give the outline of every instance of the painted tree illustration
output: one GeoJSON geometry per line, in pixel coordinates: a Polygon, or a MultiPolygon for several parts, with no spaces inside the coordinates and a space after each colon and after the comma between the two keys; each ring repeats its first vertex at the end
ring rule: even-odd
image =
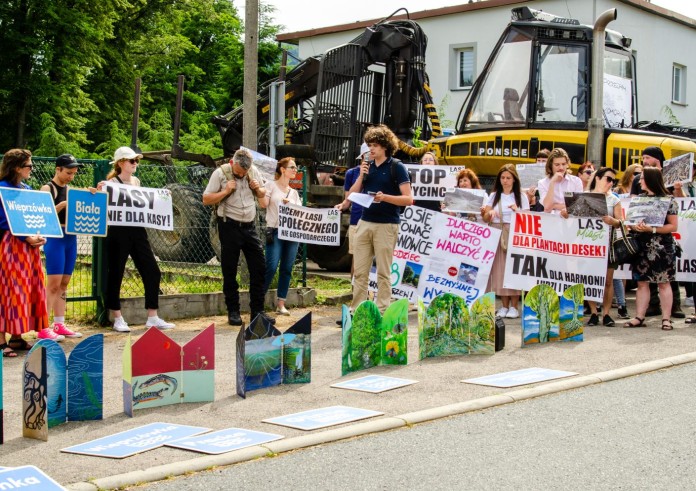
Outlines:
{"type": "Polygon", "coordinates": [[[552,310],[554,302],[558,303],[558,299],[554,290],[549,285],[538,285],[531,289],[525,300],[525,304],[536,313],[539,320],[539,343],[544,343],[549,341],[549,332],[553,320],[552,315],[552,310]]]}
{"type": "Polygon", "coordinates": [[[583,324],[581,319],[579,319],[579,310],[584,301],[584,284],[576,284],[566,289],[563,294],[564,298],[573,302],[573,315],[572,320],[565,324],[562,338],[569,337],[575,332],[583,328],[583,324]]]}

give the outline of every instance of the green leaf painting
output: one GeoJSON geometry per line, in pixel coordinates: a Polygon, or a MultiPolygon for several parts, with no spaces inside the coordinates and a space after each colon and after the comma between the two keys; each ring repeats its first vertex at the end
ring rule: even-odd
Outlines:
{"type": "Polygon", "coordinates": [[[495,354],[495,320],[494,307],[495,297],[493,293],[489,292],[476,301],[468,309],[464,299],[456,295],[448,293],[440,295],[434,299],[426,310],[423,305],[419,306],[423,313],[419,315],[419,358],[475,354],[495,354]]]}
{"type": "Polygon", "coordinates": [[[391,304],[382,317],[374,301],[363,301],[356,309],[352,317],[348,314],[345,305],[343,312],[343,332],[342,371],[343,375],[375,366],[389,364],[407,364],[407,343],[408,299],[402,299],[391,304]]]}
{"type": "Polygon", "coordinates": [[[561,341],[582,341],[583,337],[582,307],[584,300],[584,287],[580,284],[569,287],[559,299],[555,291],[551,286],[541,284],[532,288],[525,297],[523,309],[522,324],[522,330],[523,346],[531,344],[561,341]]]}

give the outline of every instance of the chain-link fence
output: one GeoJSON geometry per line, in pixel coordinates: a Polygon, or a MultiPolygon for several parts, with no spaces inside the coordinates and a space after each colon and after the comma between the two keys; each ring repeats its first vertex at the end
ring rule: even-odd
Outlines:
{"type": "MultiPolygon", "coordinates": [[[[186,166],[176,166],[141,163],[136,174],[144,187],[165,188],[171,190],[174,220],[174,231],[147,229],[151,247],[158,260],[162,275],[159,294],[176,294],[218,292],[222,290],[222,277],[219,260],[220,246],[215,222],[212,218],[212,208],[202,205],[202,194],[213,170],[200,165],[186,166]]],[[[99,275],[105,273],[103,264],[98,263],[104,239],[78,235],[78,254],[76,266],[68,290],[68,316],[72,321],[94,321],[97,316],[97,303],[100,299],[99,275]]],[[[105,177],[111,168],[108,160],[78,160],[82,165],[70,186],[81,188],[94,186],[105,177]]],[[[27,183],[34,189],[38,189],[53,178],[55,169],[55,158],[33,157],[34,169],[27,183]]],[[[127,264],[121,291],[121,298],[142,296],[144,292],[142,280],[130,258],[127,264]]],[[[240,269],[238,281],[242,289],[248,288],[248,273],[244,264],[240,269]]],[[[258,213],[257,225],[261,229],[264,225],[264,213],[258,213]]]]}

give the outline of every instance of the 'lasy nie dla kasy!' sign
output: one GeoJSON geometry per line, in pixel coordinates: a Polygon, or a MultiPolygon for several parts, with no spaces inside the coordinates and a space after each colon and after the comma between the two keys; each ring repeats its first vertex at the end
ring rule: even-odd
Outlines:
{"type": "Polygon", "coordinates": [[[167,189],[148,188],[110,182],[104,186],[108,194],[108,225],[113,226],[134,226],[173,231],[173,213],[171,192],[167,189]]]}

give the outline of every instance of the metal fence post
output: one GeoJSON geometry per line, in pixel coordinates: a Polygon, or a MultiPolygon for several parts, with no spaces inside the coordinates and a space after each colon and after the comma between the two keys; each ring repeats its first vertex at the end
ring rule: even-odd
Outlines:
{"type": "MultiPolygon", "coordinates": [[[[105,305],[106,285],[106,281],[107,271],[105,257],[105,237],[93,237],[92,277],[92,295],[96,298],[97,314],[97,322],[102,326],[108,325],[108,312],[105,305]]],[[[106,179],[106,177],[111,167],[109,160],[99,160],[95,162],[93,177],[93,185],[96,187],[98,183],[106,179]]]]}

